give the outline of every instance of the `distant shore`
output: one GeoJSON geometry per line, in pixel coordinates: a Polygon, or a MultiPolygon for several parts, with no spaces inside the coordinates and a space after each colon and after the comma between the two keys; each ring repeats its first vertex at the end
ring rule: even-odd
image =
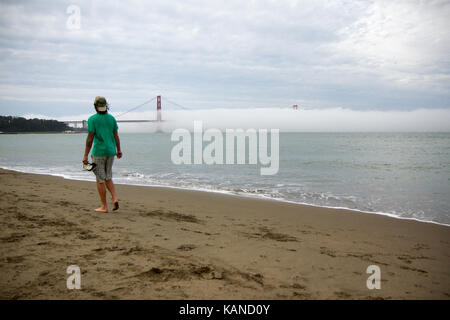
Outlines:
{"type": "Polygon", "coordinates": [[[0,169],[1,258],[0,299],[126,299],[409,299],[450,299],[450,227],[346,210],[323,208],[220,194],[170,188],[117,185],[121,208],[116,213],[98,214],[92,210],[99,204],[94,182],[68,180],[51,176],[21,173],[0,169]],[[82,272],[81,290],[67,290],[66,285],[66,267],[77,264],[82,272]],[[369,275],[366,271],[373,264],[381,269],[381,289],[368,290],[366,284],[369,275]]]}
{"type": "Polygon", "coordinates": [[[72,131],[71,129],[69,133],[67,129],[66,131],[39,131],[21,132],[0,132],[0,134],[59,134],[66,133],[64,134],[82,133],[87,133],[87,129],[86,131],[72,131]]]}

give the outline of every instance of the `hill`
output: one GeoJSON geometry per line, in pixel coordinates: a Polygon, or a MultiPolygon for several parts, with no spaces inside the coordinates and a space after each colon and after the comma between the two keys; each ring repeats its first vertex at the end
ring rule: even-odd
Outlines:
{"type": "Polygon", "coordinates": [[[4,116],[0,116],[0,132],[6,132],[4,133],[13,132],[62,132],[66,130],[72,130],[73,128],[69,127],[64,123],[56,120],[32,119],[26,119],[22,117],[4,116]]]}

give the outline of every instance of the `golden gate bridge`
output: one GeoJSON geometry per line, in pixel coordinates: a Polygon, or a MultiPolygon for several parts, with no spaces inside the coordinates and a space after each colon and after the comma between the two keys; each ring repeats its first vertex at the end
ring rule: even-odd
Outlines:
{"type": "MultiPolygon", "coordinates": [[[[140,123],[149,122],[158,123],[163,122],[162,117],[162,109],[161,107],[163,98],[168,103],[184,110],[192,110],[182,106],[160,95],[158,95],[148,100],[143,103],[136,106],[116,116],[115,117],[117,122],[126,123],[140,123]],[[140,120],[125,120],[117,119],[128,113],[134,111],[155,100],[156,98],[156,119],[150,120],[138,119],[140,120]]],[[[87,120],[66,120],[61,122],[63,122],[72,127],[80,128],[87,129],[87,120]]],[[[299,110],[299,105],[295,104],[288,108],[291,108],[294,110],[299,110]]],[[[301,109],[306,110],[313,109],[311,108],[302,106],[301,109]]]]}
{"type": "MultiPolygon", "coordinates": [[[[162,103],[162,96],[158,95],[149,100],[145,101],[145,102],[126,111],[116,116],[115,117],[117,122],[126,123],[132,123],[155,122],[163,122],[162,117],[162,111],[161,107],[162,103]],[[156,98],[156,119],[152,120],[146,120],[142,119],[138,120],[125,120],[117,119],[128,113],[134,111],[155,100],[156,98]]],[[[66,120],[61,122],[63,122],[72,127],[80,128],[87,129],[87,120],[66,120]]],[[[169,100],[164,97],[164,100],[170,104],[175,105],[175,106],[185,110],[189,110],[189,109],[169,100]]]]}

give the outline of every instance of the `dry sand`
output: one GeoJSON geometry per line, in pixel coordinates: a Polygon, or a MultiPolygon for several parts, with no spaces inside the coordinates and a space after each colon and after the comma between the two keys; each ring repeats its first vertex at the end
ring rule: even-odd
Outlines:
{"type": "Polygon", "coordinates": [[[99,204],[96,188],[93,182],[74,181],[56,177],[0,170],[0,269],[0,298],[9,299],[271,299],[450,299],[450,227],[345,210],[329,209],[219,194],[166,188],[117,185],[120,202],[120,211],[100,214],[93,211],[99,204]],[[68,290],[66,286],[66,268],[72,264],[80,266],[81,274],[81,290],[68,290]],[[381,289],[368,290],[366,286],[368,265],[378,265],[381,271],[381,289]]]}

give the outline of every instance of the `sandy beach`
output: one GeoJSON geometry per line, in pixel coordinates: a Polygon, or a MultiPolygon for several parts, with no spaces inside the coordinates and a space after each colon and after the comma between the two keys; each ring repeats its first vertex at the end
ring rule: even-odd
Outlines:
{"type": "Polygon", "coordinates": [[[57,177],[0,170],[0,271],[0,298],[5,299],[450,299],[450,227],[346,210],[330,209],[220,194],[167,188],[116,185],[120,201],[120,211],[101,214],[92,211],[100,204],[94,182],[68,180],[57,177]],[[67,290],[68,265],[78,265],[81,271],[81,290],[67,290]],[[368,290],[366,268],[376,264],[381,270],[381,289],[368,290]]]}

